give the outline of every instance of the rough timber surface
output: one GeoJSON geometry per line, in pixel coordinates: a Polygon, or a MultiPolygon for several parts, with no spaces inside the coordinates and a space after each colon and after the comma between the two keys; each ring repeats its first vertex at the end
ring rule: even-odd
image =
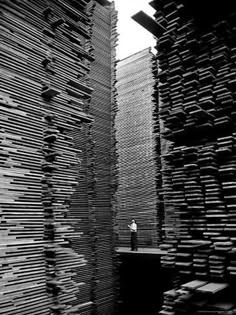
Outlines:
{"type": "MultiPolygon", "coordinates": [[[[91,62],[95,61],[91,40],[93,22],[93,17],[85,0],[75,1],[65,0],[15,1],[0,2],[0,34],[1,40],[0,51],[1,55],[0,64],[0,195],[1,200],[0,249],[1,273],[0,290],[0,314],[44,315],[61,314],[92,314],[97,303],[108,314],[114,302],[113,285],[107,281],[108,273],[96,274],[105,260],[109,275],[113,272],[111,255],[113,248],[110,242],[112,235],[112,217],[108,217],[109,225],[106,235],[109,242],[102,243],[97,254],[102,253],[104,260],[98,259],[99,264],[94,260],[95,250],[91,243],[96,226],[92,215],[91,196],[94,192],[92,184],[95,183],[94,175],[89,171],[94,160],[94,138],[100,138],[99,128],[91,136],[91,125],[94,119],[90,112],[91,94],[97,89],[95,84],[92,88],[90,77],[91,62]],[[91,278],[95,284],[100,283],[99,292],[106,292],[101,295],[102,304],[91,286],[91,278]]],[[[112,21],[113,8],[107,8],[107,33],[115,27],[116,17],[112,21]]],[[[112,67],[111,59],[106,61],[110,79],[109,92],[111,96],[112,67]]],[[[110,112],[105,127],[110,131],[110,112]]],[[[111,213],[111,200],[105,211],[111,213]]],[[[111,106],[111,99],[106,98],[107,106],[111,106]]],[[[108,52],[110,47],[109,37],[106,46],[108,52]]],[[[101,52],[97,51],[97,59],[101,52]]],[[[100,145],[106,144],[107,139],[100,145]]]]}
{"type": "Polygon", "coordinates": [[[93,148],[94,158],[91,164],[91,185],[93,185],[93,191],[89,197],[90,209],[94,223],[94,260],[96,267],[94,274],[95,280],[93,283],[93,290],[96,315],[116,314],[117,308],[114,303],[116,299],[118,286],[117,280],[118,278],[116,266],[117,256],[115,249],[116,237],[114,233],[115,227],[115,213],[112,208],[113,202],[113,195],[115,191],[116,161],[113,120],[113,116],[116,110],[116,104],[114,87],[115,79],[115,48],[117,39],[116,26],[117,13],[114,8],[113,4],[109,6],[102,6],[99,0],[94,7],[93,16],[93,34],[91,39],[94,47],[94,54],[95,60],[91,66],[91,83],[94,88],[91,101],[90,110],[95,119],[90,132],[93,148]]]}
{"type": "Polygon", "coordinates": [[[161,138],[169,141],[168,147],[162,156],[162,177],[165,212],[165,220],[166,244],[162,247],[169,252],[162,259],[163,266],[167,268],[175,268],[180,283],[196,280],[213,283],[202,289],[196,290],[199,294],[187,287],[177,288],[170,294],[166,293],[161,314],[201,314],[227,312],[221,308],[227,304],[229,313],[236,308],[235,301],[231,293],[235,291],[235,208],[235,136],[236,132],[235,93],[236,72],[235,67],[236,38],[235,33],[235,8],[229,12],[224,11],[225,4],[221,3],[222,11],[218,10],[216,15],[213,1],[209,19],[204,22],[205,6],[203,1],[192,1],[198,10],[192,12],[185,1],[168,1],[153,1],[152,5],[156,8],[155,19],[165,29],[157,41],[157,57],[159,65],[157,76],[160,98],[161,138]],[[207,290],[217,292],[216,297],[208,300],[207,290]],[[222,283],[226,289],[218,292],[216,283],[222,283]]]}
{"type": "Polygon", "coordinates": [[[118,112],[115,120],[117,135],[118,166],[119,170],[117,197],[118,213],[119,235],[119,246],[129,246],[130,242],[130,233],[128,225],[133,217],[138,223],[138,244],[142,247],[155,247],[160,241],[160,221],[161,223],[159,192],[158,191],[160,172],[159,158],[157,148],[159,145],[158,121],[155,115],[156,107],[156,103],[153,95],[155,91],[155,81],[153,73],[155,62],[149,47],[118,62],[117,71],[117,88],[118,112]]]}

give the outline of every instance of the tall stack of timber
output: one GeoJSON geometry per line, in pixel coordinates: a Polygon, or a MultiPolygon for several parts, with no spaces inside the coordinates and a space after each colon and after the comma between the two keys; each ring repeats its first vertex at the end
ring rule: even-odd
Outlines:
{"type": "Polygon", "coordinates": [[[94,20],[92,43],[94,47],[94,53],[95,59],[91,69],[91,82],[94,87],[94,91],[91,102],[91,112],[95,118],[91,134],[94,144],[94,150],[95,156],[93,168],[95,172],[96,183],[91,206],[94,210],[96,241],[95,239],[96,279],[96,284],[94,292],[96,301],[96,314],[105,315],[114,314],[117,309],[114,305],[114,300],[117,296],[118,282],[118,278],[116,266],[118,257],[115,251],[116,239],[114,233],[115,214],[112,208],[113,195],[115,191],[115,179],[116,171],[115,167],[116,163],[115,144],[113,135],[114,131],[112,117],[116,109],[116,103],[114,87],[115,81],[115,49],[117,38],[116,27],[117,13],[114,8],[114,4],[109,4],[109,1],[97,1],[93,14],[94,20]]]}
{"type": "Polygon", "coordinates": [[[129,246],[130,242],[130,232],[127,226],[133,218],[136,219],[138,226],[138,245],[144,247],[151,247],[156,246],[160,240],[160,230],[159,223],[161,219],[158,185],[160,185],[160,166],[158,153],[159,147],[159,126],[156,113],[157,106],[153,95],[155,92],[155,81],[153,70],[156,67],[154,57],[149,48],[147,48],[118,62],[117,71],[117,91],[118,111],[115,122],[117,133],[118,167],[119,169],[117,199],[118,208],[119,240],[120,245],[129,246]]]}
{"type": "MultiPolygon", "coordinates": [[[[91,95],[97,87],[90,79],[90,69],[92,76],[91,64],[100,54],[93,51],[91,36],[96,27],[93,8],[88,8],[88,0],[38,1],[11,1],[1,1],[0,8],[1,19],[0,26],[1,33],[0,88],[1,130],[0,163],[1,226],[0,230],[1,258],[0,314],[94,314],[101,300],[97,292],[101,292],[101,287],[107,288],[107,279],[113,271],[111,255],[114,249],[103,244],[95,249],[100,238],[103,243],[103,235],[99,235],[94,214],[95,204],[94,192],[96,183],[93,164],[96,159],[95,134],[100,137],[99,133],[91,130],[94,117],[90,113],[90,106],[95,107],[94,97],[91,102],[91,95]],[[99,254],[107,258],[105,276],[101,277],[98,271],[99,254]],[[99,283],[100,287],[92,288],[99,283]]],[[[114,302],[113,284],[111,282],[101,306],[110,310],[114,302]]],[[[110,13],[110,29],[114,31],[116,19],[113,6],[106,10],[110,13]]],[[[115,78],[110,69],[115,70],[109,59],[104,67],[110,75],[110,82],[115,78]]],[[[111,214],[106,220],[110,220],[109,238],[113,239],[112,228],[113,218],[111,214]]],[[[111,50],[108,37],[106,47],[111,50]]],[[[107,120],[103,123],[111,126],[111,122],[107,120]]],[[[113,89],[110,83],[110,94],[113,89]]],[[[110,98],[108,107],[112,103],[110,98]]]]}
{"type": "Polygon", "coordinates": [[[155,19],[159,34],[157,44],[159,67],[158,79],[160,96],[160,116],[164,124],[162,137],[171,141],[168,152],[164,154],[162,168],[165,214],[166,244],[162,247],[168,250],[168,254],[162,258],[163,266],[174,268],[179,276],[179,285],[165,294],[163,307],[160,313],[164,315],[183,314],[234,314],[236,309],[233,293],[235,289],[236,215],[235,193],[236,189],[235,175],[236,169],[236,113],[235,109],[236,97],[235,91],[236,73],[235,63],[236,51],[235,18],[236,10],[235,1],[226,1],[219,4],[214,1],[207,1],[161,0],[150,2],[156,10],[155,19]]]}
{"type": "MultiPolygon", "coordinates": [[[[91,52],[95,58],[90,67],[89,80],[93,89],[91,101],[89,105],[89,110],[94,119],[94,123],[89,125],[84,123],[80,134],[77,134],[76,143],[80,151],[81,163],[79,177],[79,184],[73,197],[71,210],[76,217],[78,230],[83,233],[83,237],[74,241],[74,246],[78,247],[86,257],[87,263],[85,267],[77,270],[77,278],[84,278],[85,285],[81,289],[77,298],[85,303],[89,295],[93,303],[91,309],[92,314],[111,314],[114,310],[115,306],[117,282],[116,268],[117,258],[114,250],[116,245],[115,238],[113,231],[114,216],[112,208],[112,196],[114,195],[115,187],[111,187],[115,177],[115,144],[112,140],[112,115],[115,111],[116,105],[114,92],[115,67],[116,23],[117,16],[113,4],[107,1],[96,1],[90,3],[89,10],[92,17],[92,35],[91,39],[93,48],[91,52]]],[[[83,109],[88,110],[86,103],[83,109]]]]}
{"type": "MultiPolygon", "coordinates": [[[[89,105],[90,112],[94,118],[93,124],[89,125],[84,123],[80,134],[77,134],[76,142],[81,151],[81,163],[78,187],[73,199],[71,210],[76,217],[78,224],[78,231],[83,232],[83,237],[75,241],[73,245],[81,249],[87,260],[87,264],[84,269],[80,268],[77,272],[77,278],[84,278],[85,285],[81,288],[78,298],[81,302],[82,297],[85,304],[89,294],[93,303],[91,310],[93,314],[110,314],[114,311],[118,285],[117,280],[117,258],[114,250],[116,245],[115,236],[113,233],[114,227],[114,219],[115,215],[112,209],[112,200],[115,190],[115,171],[116,159],[114,138],[112,142],[113,129],[112,124],[113,119],[112,116],[116,109],[115,93],[113,92],[115,80],[115,49],[117,37],[116,28],[117,15],[113,4],[107,1],[96,1],[90,3],[89,8],[92,19],[92,37],[91,39],[93,47],[92,52],[94,57],[89,74],[90,81],[93,88],[91,103],[89,105]]],[[[87,110],[86,104],[84,109],[87,110]]]]}

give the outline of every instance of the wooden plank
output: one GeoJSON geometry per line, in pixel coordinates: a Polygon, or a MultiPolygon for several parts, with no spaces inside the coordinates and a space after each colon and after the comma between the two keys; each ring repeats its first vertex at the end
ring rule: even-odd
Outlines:
{"type": "Polygon", "coordinates": [[[228,286],[228,284],[224,283],[209,283],[196,289],[198,293],[199,292],[202,293],[206,293],[215,294],[227,288],[228,286]]]}
{"type": "MultiPolygon", "coordinates": [[[[88,114],[88,101],[93,91],[89,82],[92,57],[91,29],[93,12],[87,5],[87,1],[51,1],[48,7],[46,3],[30,1],[24,2],[4,2],[1,6],[1,29],[2,43],[0,49],[2,53],[1,64],[1,88],[0,93],[1,129],[0,171],[1,183],[0,187],[1,197],[1,261],[3,265],[0,292],[3,302],[0,307],[0,313],[9,314],[15,313],[38,314],[58,313],[59,308],[67,313],[73,303],[74,310],[89,314],[92,310],[94,301],[91,295],[91,279],[96,267],[93,263],[94,248],[89,246],[91,240],[87,224],[90,213],[89,207],[80,208],[81,195],[76,195],[81,157],[88,140],[93,141],[85,132],[82,143],[77,141],[80,136],[81,123],[91,123],[94,115],[88,114]],[[77,92],[70,97],[66,92],[67,87],[77,92]],[[76,201],[76,212],[69,204],[69,200],[76,201]],[[80,228],[80,221],[83,217],[84,222],[80,228]]],[[[111,54],[110,38],[111,20],[114,9],[100,6],[102,14],[106,14],[107,36],[104,46],[107,52],[111,54]]],[[[93,282],[100,280],[105,290],[105,296],[109,296],[103,309],[113,307],[112,287],[106,288],[106,280],[98,275],[93,282]]],[[[107,241],[101,248],[107,265],[112,271],[111,252],[107,241]]],[[[106,59],[107,78],[111,76],[112,67],[110,59],[106,59]]],[[[106,96],[106,106],[110,107],[111,81],[107,81],[109,100],[106,96]]],[[[87,173],[87,158],[92,159],[93,151],[85,152],[85,167],[87,173]]],[[[107,151],[110,134],[107,134],[104,147],[107,151]]],[[[110,125],[111,113],[107,112],[106,123],[110,125]]],[[[110,242],[112,235],[112,229],[106,235],[110,242]]],[[[112,221],[110,216],[106,222],[110,227],[112,221]]],[[[106,211],[111,211],[110,199],[106,211]]],[[[96,130],[94,138],[101,136],[96,130]]],[[[97,59],[103,53],[98,51],[97,59]]],[[[103,73],[104,63],[99,73],[103,73]]],[[[94,221],[89,229],[94,229],[94,221]]],[[[109,184],[111,177],[106,177],[109,184]]],[[[85,188],[84,194],[89,195],[85,188]]],[[[113,19],[113,29],[116,23],[113,19]]]]}

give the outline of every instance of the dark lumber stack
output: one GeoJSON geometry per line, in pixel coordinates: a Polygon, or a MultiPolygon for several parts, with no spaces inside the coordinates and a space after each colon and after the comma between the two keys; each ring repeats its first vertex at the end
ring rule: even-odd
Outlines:
{"type": "MultiPolygon", "coordinates": [[[[236,155],[235,146],[235,133],[236,129],[235,118],[235,80],[236,76],[235,59],[236,44],[235,29],[235,3],[231,2],[230,11],[226,10],[227,4],[222,2],[215,7],[215,1],[192,1],[190,6],[190,1],[152,1],[153,6],[157,10],[155,16],[156,22],[166,28],[157,39],[157,56],[159,67],[157,77],[159,84],[160,104],[161,134],[162,140],[169,140],[169,146],[162,156],[162,173],[165,215],[166,244],[162,247],[169,252],[162,259],[163,266],[176,269],[180,285],[186,280],[199,280],[216,283],[226,282],[229,292],[233,292],[235,285],[235,162],[236,155]]],[[[205,298],[197,291],[184,293],[177,285],[177,303],[175,293],[166,294],[161,314],[216,314],[218,310],[211,305],[217,301],[208,301],[204,304],[205,298]]],[[[235,308],[235,299],[223,290],[218,302],[223,304],[227,302],[229,308],[225,313],[235,308]]],[[[219,306],[219,311],[223,312],[219,306]]]]}
{"type": "Polygon", "coordinates": [[[95,314],[107,315],[114,314],[118,311],[114,303],[117,296],[118,284],[118,278],[116,266],[118,257],[115,251],[116,241],[116,235],[114,234],[115,222],[115,213],[113,195],[116,188],[116,158],[113,119],[116,111],[115,86],[115,49],[117,38],[116,26],[117,16],[114,5],[106,1],[97,1],[93,9],[93,32],[91,40],[94,48],[94,56],[95,60],[91,65],[91,83],[94,89],[91,101],[90,110],[94,118],[94,122],[89,132],[91,139],[90,147],[94,155],[94,159],[90,159],[89,168],[90,173],[89,186],[91,192],[89,195],[89,208],[93,222],[93,245],[94,264],[95,266],[93,275],[94,279],[92,288],[95,307],[95,314]]]}
{"type": "Polygon", "coordinates": [[[160,168],[158,151],[159,145],[159,127],[157,116],[155,99],[153,95],[155,92],[155,81],[153,71],[155,68],[155,60],[149,48],[147,48],[118,62],[117,79],[118,107],[118,111],[116,119],[118,162],[118,167],[119,171],[117,197],[119,233],[119,243],[123,246],[129,246],[130,242],[130,232],[127,225],[130,224],[132,218],[136,219],[138,226],[138,244],[142,247],[155,247],[160,241],[160,229],[161,215],[159,195],[160,175],[160,168]]]}
{"type": "MultiPolygon", "coordinates": [[[[93,212],[95,178],[91,167],[94,163],[96,151],[94,148],[95,138],[101,135],[91,131],[95,113],[91,115],[90,106],[95,107],[95,101],[91,101],[91,96],[96,87],[90,79],[91,63],[95,60],[91,40],[94,11],[88,9],[86,0],[76,1],[71,0],[43,1],[1,1],[0,8],[1,19],[0,102],[1,117],[0,136],[1,140],[0,153],[0,165],[1,225],[0,230],[1,258],[0,314],[93,314],[100,301],[91,285],[100,282],[100,286],[107,288],[108,278],[113,270],[111,255],[114,251],[113,245],[105,245],[101,234],[101,246],[97,252],[92,243],[97,241],[97,235],[93,236],[93,231],[97,228],[93,212]],[[107,273],[97,276],[98,260],[94,255],[99,255],[102,250],[102,257],[110,257],[106,261],[107,273]]],[[[114,300],[113,288],[114,283],[111,281],[102,301],[102,308],[111,310],[114,300]]],[[[110,77],[109,96],[112,89],[111,83],[114,78],[114,68],[111,59],[106,61],[110,77]]],[[[112,229],[113,219],[112,215],[107,218],[110,228],[108,233],[109,241],[113,238],[112,229]]],[[[109,18],[114,12],[113,7],[110,12],[107,28],[115,27],[115,19],[109,18]]],[[[109,111],[110,117],[103,123],[111,127],[111,115],[109,111]]],[[[107,99],[107,107],[111,108],[111,98],[107,99]]],[[[108,37],[106,44],[107,50],[111,48],[108,37]]],[[[108,207],[106,211],[111,213],[111,200],[108,207]]],[[[108,137],[102,141],[111,143],[108,137]]],[[[100,50],[95,57],[99,58],[100,50]]],[[[107,183],[112,180],[108,176],[107,183]]]]}
{"type": "Polygon", "coordinates": [[[227,283],[214,282],[210,282],[198,280],[194,280],[187,283],[183,283],[178,289],[174,289],[164,292],[164,305],[162,310],[158,313],[162,315],[185,314],[192,314],[196,315],[205,314],[203,315],[212,314],[219,314],[230,315],[234,314],[234,309],[235,305],[234,296],[232,289],[227,283]]]}

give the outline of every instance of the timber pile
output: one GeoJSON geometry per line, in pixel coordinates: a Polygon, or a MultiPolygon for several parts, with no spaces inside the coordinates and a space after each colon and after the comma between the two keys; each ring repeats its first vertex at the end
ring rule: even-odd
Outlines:
{"type": "Polygon", "coordinates": [[[150,246],[156,246],[160,240],[160,231],[159,222],[161,219],[158,190],[160,174],[160,169],[158,152],[159,142],[159,131],[158,116],[156,112],[156,104],[153,95],[155,92],[155,81],[153,73],[155,62],[152,54],[149,48],[148,48],[120,61],[118,64],[117,73],[118,111],[116,119],[117,141],[119,177],[118,182],[119,182],[117,194],[118,210],[119,238],[120,245],[125,246],[129,246],[130,242],[130,232],[127,226],[133,217],[137,220],[138,228],[138,240],[139,246],[147,247],[150,246]]]}
{"type": "Polygon", "coordinates": [[[89,164],[90,178],[88,184],[91,189],[91,194],[89,194],[89,209],[93,223],[93,239],[92,244],[93,248],[94,262],[93,284],[92,291],[95,309],[95,314],[107,315],[112,314],[118,310],[113,301],[116,301],[118,287],[117,262],[117,255],[115,251],[116,242],[116,238],[114,234],[115,220],[115,213],[112,209],[112,204],[114,203],[113,196],[116,186],[116,160],[114,136],[114,129],[112,119],[116,110],[116,103],[114,86],[115,82],[115,49],[117,38],[116,26],[117,16],[113,3],[102,1],[96,1],[93,11],[93,32],[91,40],[94,48],[94,54],[95,60],[91,65],[91,83],[94,88],[91,101],[90,110],[95,119],[92,127],[89,132],[91,141],[89,145],[94,157],[89,164]]]}
{"type": "MultiPolygon", "coordinates": [[[[91,133],[92,116],[88,113],[93,89],[89,81],[89,73],[93,59],[91,40],[92,23],[91,16],[87,10],[87,0],[36,1],[1,1],[1,73],[0,101],[1,117],[1,132],[0,164],[1,184],[0,188],[1,200],[1,273],[2,279],[0,291],[0,314],[70,314],[74,313],[89,314],[93,312],[90,281],[94,275],[93,247],[89,246],[91,241],[91,232],[94,228],[94,223],[90,216],[89,205],[91,201],[87,194],[87,188],[91,188],[91,178],[93,174],[85,172],[85,168],[92,164],[94,159],[94,137],[91,133]],[[85,201],[82,208],[78,208],[81,199],[85,201]],[[89,233],[84,233],[85,223],[89,229],[89,233]],[[80,190],[77,186],[78,182],[84,182],[80,190]],[[80,227],[83,217],[87,220],[80,227]],[[82,174],[79,173],[81,163],[82,174]]],[[[99,281],[106,287],[108,282],[98,277],[94,282],[99,281]]],[[[112,217],[110,223],[109,237],[112,238],[112,217]]],[[[106,244],[103,248],[110,254],[112,250],[106,244]]],[[[104,305],[107,301],[110,309],[111,301],[104,298],[104,305]]]]}
{"type": "MultiPolygon", "coordinates": [[[[160,117],[164,124],[162,131],[162,139],[168,139],[171,143],[167,151],[162,157],[164,162],[162,168],[164,201],[166,209],[165,215],[166,243],[163,247],[169,252],[162,260],[163,266],[176,268],[182,279],[186,278],[217,282],[226,281],[234,284],[235,270],[235,240],[236,214],[235,196],[236,120],[236,112],[234,106],[236,101],[235,88],[236,79],[235,56],[236,49],[235,40],[235,18],[236,9],[234,4],[230,13],[225,12],[222,4],[222,11],[218,12],[220,16],[213,16],[215,11],[209,10],[211,16],[206,26],[207,21],[202,25],[198,16],[205,10],[203,2],[192,1],[197,9],[192,13],[184,1],[170,1],[155,1],[151,3],[157,11],[155,15],[156,20],[165,30],[158,39],[157,46],[159,64],[160,68],[157,77],[159,83],[160,99],[160,117]],[[194,18],[194,13],[199,14],[194,18]]],[[[183,307],[177,314],[187,314],[183,307]]],[[[184,298],[181,303],[186,306],[188,300],[184,298]]],[[[173,314],[171,310],[161,314],[173,314]]]]}
{"type": "MultiPolygon", "coordinates": [[[[186,1],[170,1],[155,1],[151,3],[157,11],[155,15],[156,21],[165,29],[158,39],[157,43],[158,59],[160,68],[157,77],[159,83],[160,101],[160,117],[164,124],[161,135],[163,139],[170,141],[168,151],[163,154],[162,172],[164,201],[166,210],[165,215],[166,243],[163,247],[169,253],[162,258],[163,266],[175,268],[180,276],[181,283],[185,279],[196,279],[216,283],[226,281],[230,284],[231,291],[235,284],[235,229],[236,225],[235,216],[235,196],[236,120],[234,104],[236,100],[234,88],[236,80],[235,55],[236,48],[235,39],[235,18],[236,8],[231,2],[231,12],[226,12],[224,8],[215,17],[211,9],[209,24],[201,24],[200,14],[205,8],[202,2],[193,1],[196,8],[195,12],[191,12],[186,1]]],[[[179,299],[177,304],[181,307],[174,307],[167,310],[165,304],[169,297],[164,302],[164,310],[160,314],[179,314],[194,313],[194,309],[186,310],[191,305],[187,296],[179,299]]],[[[209,311],[207,302],[198,314],[204,314],[209,311]]],[[[202,296],[199,303],[204,301],[202,296]]],[[[170,296],[171,302],[174,296],[170,296]]]]}
{"type": "Polygon", "coordinates": [[[182,284],[180,288],[171,290],[164,292],[164,305],[162,310],[158,313],[162,315],[179,314],[191,314],[196,315],[219,314],[230,315],[234,314],[235,300],[233,296],[233,290],[234,288],[225,283],[210,282],[198,280],[195,280],[190,282],[182,284]]]}

